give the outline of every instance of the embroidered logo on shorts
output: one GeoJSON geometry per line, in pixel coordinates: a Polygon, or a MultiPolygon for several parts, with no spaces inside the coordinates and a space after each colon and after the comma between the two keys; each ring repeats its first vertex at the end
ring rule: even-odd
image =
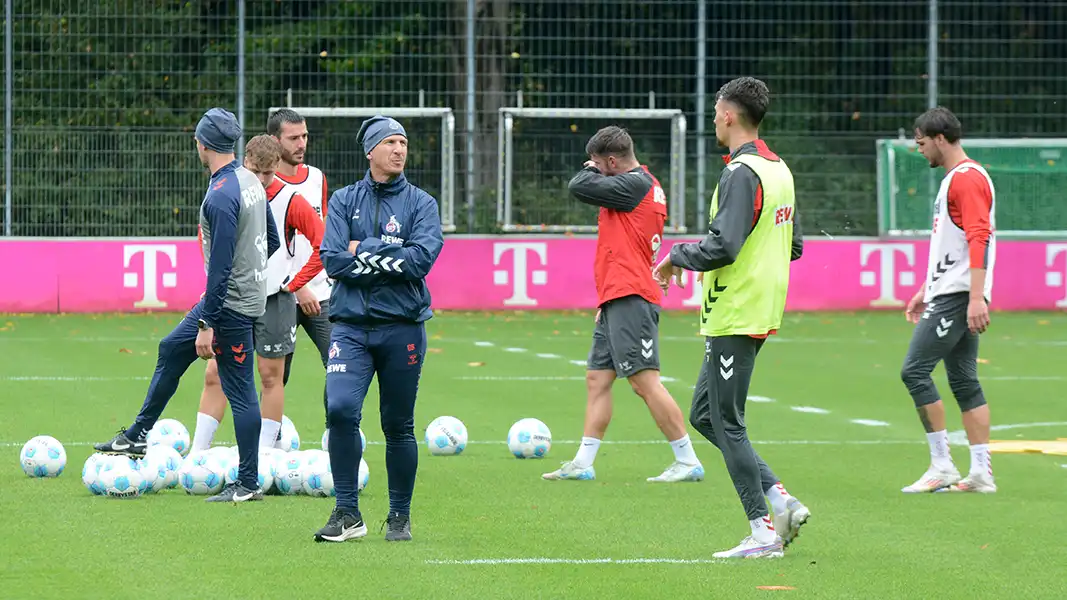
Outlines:
{"type": "Polygon", "coordinates": [[[330,347],[328,354],[329,359],[337,358],[340,354],[340,349],[339,345],[335,340],[330,347]]]}

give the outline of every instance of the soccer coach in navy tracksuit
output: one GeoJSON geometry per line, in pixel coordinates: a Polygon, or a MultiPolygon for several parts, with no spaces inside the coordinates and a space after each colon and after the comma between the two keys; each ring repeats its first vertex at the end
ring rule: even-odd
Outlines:
{"type": "Polygon", "coordinates": [[[403,171],[409,149],[405,129],[392,118],[377,115],[363,122],[356,141],[362,144],[371,166],[361,181],[334,192],[330,200],[320,254],[328,275],[335,280],[330,301],[330,321],[334,323],[329,349],[326,382],[330,458],[337,498],[336,506],[326,525],[315,534],[316,541],[342,542],[368,533],[357,505],[357,476],[362,453],[358,432],[364,400],[375,372],[378,377],[382,429],[386,439],[386,462],[390,504],[386,541],[411,540],[409,513],[418,460],[418,447],[414,432],[414,408],[426,347],[425,321],[432,318],[430,293],[424,280],[444,246],[437,200],[406,180],[403,171]]]}

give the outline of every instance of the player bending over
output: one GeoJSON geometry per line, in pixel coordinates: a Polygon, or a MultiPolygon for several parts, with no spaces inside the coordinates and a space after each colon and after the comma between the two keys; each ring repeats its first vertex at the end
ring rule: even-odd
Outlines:
{"type": "Polygon", "coordinates": [[[720,450],[751,527],[751,534],[734,548],[713,554],[718,558],[775,558],[783,556],[783,546],[790,544],[810,515],[807,508],[787,492],[776,475],[753,449],[746,430],[745,405],[756,358],[767,337],[780,329],[788,290],[790,262],[802,256],[802,241],[796,220],[793,178],[788,167],[759,137],[758,129],[770,102],[767,86],[757,79],[744,77],[728,82],[719,90],[715,107],[715,131],[718,142],[730,152],[711,202],[709,233],[700,243],[675,245],[656,271],[656,278],[665,289],[673,276],[682,286],[681,269],[704,272],[702,284],[704,295],[700,319],[701,333],[706,336],[704,360],[694,392],[690,416],[690,423],[720,450]],[[768,499],[774,512],[773,524],[767,509],[768,499]]]}
{"type": "Polygon", "coordinates": [[[949,110],[938,106],[920,115],[914,123],[914,135],[920,151],[932,167],[947,170],[935,200],[927,277],[923,288],[910,299],[904,313],[909,322],[917,324],[900,374],[914,401],[927,436],[931,455],[931,466],[919,480],[901,490],[906,493],[934,492],[946,488],[951,491],[991,493],[996,491],[989,453],[990,412],[977,375],[979,335],[988,327],[995,255],[995,189],[984,167],[969,158],[960,145],[961,123],[949,110]],[[944,405],[931,377],[932,369],[943,359],[952,394],[961,409],[962,419],[970,445],[971,461],[969,475],[962,479],[950,456],[944,405]]]}
{"type": "Polygon", "coordinates": [[[685,427],[685,419],[676,402],[661,382],[659,368],[658,320],[662,293],[650,272],[661,244],[666,214],[666,197],[657,179],[636,160],[632,138],[624,129],[612,126],[600,130],[588,141],[586,149],[590,159],[569,184],[570,192],[579,200],[599,207],[597,248],[594,269],[598,298],[598,308],[587,370],[587,407],[582,441],[574,459],[555,471],[543,474],[545,480],[595,480],[594,459],[611,419],[613,407],[612,387],[616,377],[627,377],[634,392],[644,400],[655,421],[674,451],[675,461],[659,475],[647,479],[654,482],[701,481],[705,475],[685,427]]]}
{"type": "Polygon", "coordinates": [[[377,115],[363,122],[356,141],[362,144],[370,165],[363,179],[336,192],[332,195],[320,254],[330,277],[334,279],[330,316],[333,325],[326,379],[328,400],[329,452],[337,497],[336,506],[325,525],[315,535],[316,541],[339,542],[364,536],[367,530],[358,507],[357,480],[362,451],[358,433],[365,398],[375,373],[378,378],[381,426],[386,442],[386,465],[389,496],[386,541],[410,541],[410,508],[418,462],[418,447],[414,432],[414,410],[426,347],[425,321],[432,317],[430,294],[425,279],[444,246],[437,200],[407,181],[403,173],[409,149],[405,129],[392,118],[377,115]]]}
{"type": "Polygon", "coordinates": [[[258,444],[261,422],[251,357],[254,352],[252,334],[254,320],[264,314],[266,299],[266,273],[269,256],[279,248],[279,239],[264,189],[253,173],[235,161],[234,145],[241,136],[241,129],[234,114],[215,107],[206,112],[196,127],[197,149],[201,162],[211,173],[210,184],[200,210],[200,234],[207,274],[206,293],[170,334],[160,341],[156,367],[143,405],[134,423],[120,431],[111,441],[94,446],[98,452],[143,456],[146,448],[145,439],[177,389],[180,379],[197,357],[216,360],[222,388],[231,405],[240,458],[238,480],[207,500],[211,502],[261,500],[263,495],[258,488],[258,444]]]}
{"type": "MultiPolygon", "coordinates": [[[[270,256],[267,267],[267,300],[264,314],[254,321],[253,339],[258,355],[256,361],[262,387],[261,406],[262,422],[259,441],[260,447],[273,447],[279,435],[284,404],[283,375],[287,356],[294,348],[298,307],[294,298],[323,268],[318,254],[324,226],[315,210],[292,186],[287,186],[274,176],[280,160],[281,146],[273,136],[259,134],[246,144],[244,166],[255,174],[265,189],[275,225],[285,243],[281,249],[270,256]],[[294,268],[297,233],[311,240],[313,250],[310,258],[293,278],[289,277],[294,268]]],[[[215,432],[225,412],[226,398],[221,386],[216,361],[209,360],[191,450],[202,450],[210,447],[215,432]]]]}

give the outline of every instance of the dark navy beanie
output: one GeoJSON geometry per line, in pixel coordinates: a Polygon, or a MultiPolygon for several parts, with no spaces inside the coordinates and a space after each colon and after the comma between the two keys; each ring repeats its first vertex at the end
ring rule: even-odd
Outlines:
{"type": "Polygon", "coordinates": [[[195,132],[196,139],[207,148],[223,154],[234,153],[236,143],[242,135],[242,129],[233,113],[221,108],[212,108],[205,113],[197,125],[195,132]]]}
{"type": "Polygon", "coordinates": [[[380,115],[377,115],[364,121],[357,135],[357,143],[362,143],[366,154],[369,154],[382,140],[393,135],[401,135],[407,138],[406,132],[403,126],[393,118],[380,115]]]}

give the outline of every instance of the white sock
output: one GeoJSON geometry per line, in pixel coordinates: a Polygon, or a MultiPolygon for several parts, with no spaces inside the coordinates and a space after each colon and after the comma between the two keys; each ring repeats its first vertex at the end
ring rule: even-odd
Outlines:
{"type": "Polygon", "coordinates": [[[767,544],[774,542],[777,535],[775,531],[769,515],[750,521],[752,536],[758,543],[767,544]]]}
{"type": "Polygon", "coordinates": [[[196,426],[191,447],[191,451],[199,451],[209,449],[212,443],[214,435],[220,423],[212,416],[198,412],[196,426]]]}
{"type": "Polygon", "coordinates": [[[267,448],[274,447],[280,433],[281,423],[267,418],[262,418],[261,429],[259,444],[259,448],[267,448]]]}
{"type": "Polygon", "coordinates": [[[592,466],[602,440],[591,437],[583,437],[579,448],[573,461],[574,465],[580,468],[586,468],[592,466]]]}
{"type": "Polygon", "coordinates": [[[687,433],[685,436],[677,440],[669,442],[674,452],[676,461],[691,465],[700,464],[696,456],[689,436],[687,433]]]}
{"type": "Polygon", "coordinates": [[[788,510],[788,501],[793,498],[786,490],[781,482],[779,482],[766,491],[766,495],[771,505],[773,511],[775,515],[779,515],[788,510]]]}
{"type": "Polygon", "coordinates": [[[970,475],[992,476],[991,457],[988,444],[978,444],[970,446],[971,458],[970,475]]]}
{"type": "Polygon", "coordinates": [[[930,448],[931,458],[931,464],[936,467],[942,468],[947,470],[953,468],[953,464],[949,448],[948,434],[946,430],[942,430],[926,434],[930,448]]]}

